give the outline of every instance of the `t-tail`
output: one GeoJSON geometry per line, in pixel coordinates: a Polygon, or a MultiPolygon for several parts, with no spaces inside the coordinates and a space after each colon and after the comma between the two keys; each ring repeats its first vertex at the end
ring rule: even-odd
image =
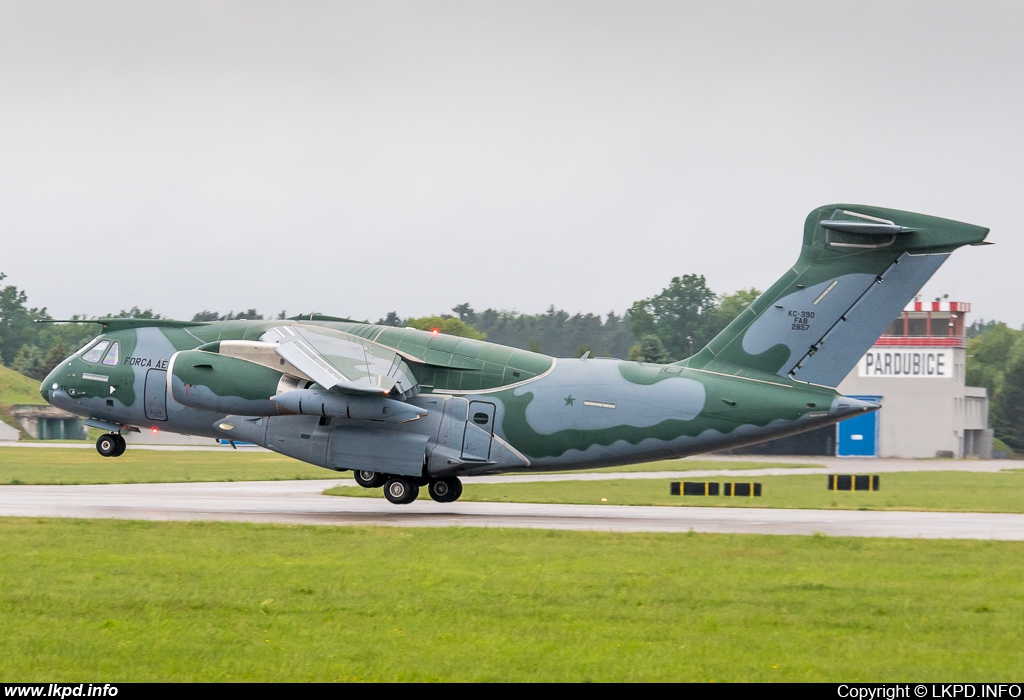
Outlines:
{"type": "Polygon", "coordinates": [[[869,206],[838,204],[817,208],[806,218],[802,251],[796,264],[696,355],[681,363],[690,367],[731,374],[754,376],[765,373],[835,388],[954,250],[962,246],[982,244],[989,230],[979,226],[897,210],[869,206]]]}

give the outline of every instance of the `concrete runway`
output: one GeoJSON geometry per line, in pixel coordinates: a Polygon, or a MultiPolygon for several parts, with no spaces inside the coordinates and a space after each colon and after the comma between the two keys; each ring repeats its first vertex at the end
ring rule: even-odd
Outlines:
{"type": "Polygon", "coordinates": [[[322,496],[323,489],[353,483],[349,480],[301,481],[53,486],[0,486],[0,516],[99,518],[158,520],[210,520],[315,524],[320,525],[457,526],[592,530],[630,532],[702,532],[801,535],[820,533],[833,536],[1024,540],[1024,514],[957,513],[729,508],[573,505],[460,502],[440,505],[425,497],[408,506],[394,506],[383,499],[322,496]]]}

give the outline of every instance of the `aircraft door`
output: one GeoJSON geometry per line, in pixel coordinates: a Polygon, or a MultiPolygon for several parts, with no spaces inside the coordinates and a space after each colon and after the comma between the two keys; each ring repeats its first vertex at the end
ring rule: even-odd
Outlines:
{"type": "Polygon", "coordinates": [[[471,401],[465,426],[462,449],[462,459],[488,461],[490,456],[491,443],[493,435],[495,410],[495,405],[489,402],[471,401]]]}
{"type": "Polygon", "coordinates": [[[166,397],[167,393],[167,374],[166,370],[150,369],[146,374],[144,394],[144,406],[147,419],[161,421],[167,421],[166,397]]]}

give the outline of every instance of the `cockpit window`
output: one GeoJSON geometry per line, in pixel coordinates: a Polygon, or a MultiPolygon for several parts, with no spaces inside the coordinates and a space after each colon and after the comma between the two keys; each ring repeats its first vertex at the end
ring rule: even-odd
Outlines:
{"type": "Polygon", "coordinates": [[[118,365],[119,361],[119,342],[115,341],[112,344],[102,362],[103,365],[112,366],[118,365]]]}
{"type": "Polygon", "coordinates": [[[79,355],[85,351],[95,342],[95,338],[88,341],[72,354],[75,355],[79,355]]]}
{"type": "Polygon", "coordinates": [[[110,341],[104,340],[98,343],[82,355],[82,360],[88,363],[93,364],[97,363],[103,355],[104,352],[110,344],[110,341]]]}

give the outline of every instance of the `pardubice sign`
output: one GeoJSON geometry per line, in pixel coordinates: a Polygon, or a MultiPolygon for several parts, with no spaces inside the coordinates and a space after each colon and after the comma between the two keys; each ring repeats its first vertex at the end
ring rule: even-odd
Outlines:
{"type": "Polygon", "coordinates": [[[954,369],[952,349],[940,349],[922,348],[918,349],[900,348],[882,348],[874,347],[861,358],[858,367],[858,377],[882,377],[939,378],[952,379],[954,369]]]}

